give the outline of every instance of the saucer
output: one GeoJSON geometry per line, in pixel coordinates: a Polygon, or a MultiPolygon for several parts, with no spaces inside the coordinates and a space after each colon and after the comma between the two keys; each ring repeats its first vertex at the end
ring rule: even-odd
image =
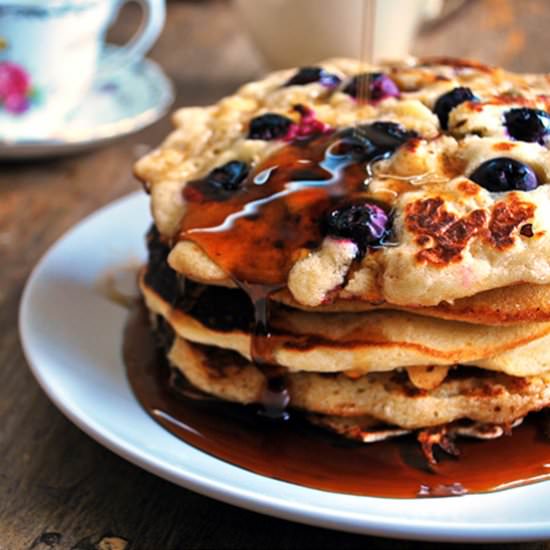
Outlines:
{"type": "Polygon", "coordinates": [[[0,128],[0,160],[39,158],[59,156],[97,147],[117,138],[134,133],[159,120],[167,111],[174,99],[173,85],[158,64],[149,59],[143,59],[138,62],[109,71],[104,67],[120,49],[110,45],[99,66],[98,73],[90,89],[79,106],[66,116],[61,125],[46,135],[33,134],[31,130],[28,135],[3,136],[0,128]]]}

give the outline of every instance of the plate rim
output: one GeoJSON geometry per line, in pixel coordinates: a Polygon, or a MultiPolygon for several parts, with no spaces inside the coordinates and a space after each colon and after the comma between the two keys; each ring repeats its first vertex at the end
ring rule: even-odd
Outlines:
{"type": "MultiPolygon", "coordinates": [[[[143,192],[136,191],[111,202],[85,217],[67,230],[49,247],[36,264],[27,279],[19,305],[18,326],[23,353],[33,375],[46,395],[65,417],[95,441],[131,463],[161,478],[198,493],[248,510],[317,527],[328,528],[359,534],[400,539],[445,542],[512,542],[541,540],[550,538],[550,522],[506,522],[506,524],[447,521],[388,517],[371,514],[368,504],[377,501],[409,501],[414,504],[419,499],[395,499],[350,495],[337,493],[338,497],[345,497],[365,506],[358,507],[358,512],[353,514],[333,508],[329,510],[324,506],[293,502],[276,495],[260,494],[256,491],[211,479],[180,465],[170,465],[167,460],[116,436],[108,426],[98,425],[85,411],[76,406],[67,404],[53,385],[35,357],[32,332],[29,328],[32,300],[37,290],[37,286],[52,257],[72,235],[88,224],[93,224],[98,218],[109,215],[120,208],[129,208],[133,202],[143,200],[143,192]]],[[[251,476],[268,480],[276,485],[297,487],[305,492],[320,493],[325,497],[328,492],[300,486],[254,473],[212,456],[215,461],[251,476]]],[[[482,493],[459,497],[463,503],[493,498],[500,493],[482,493]]],[[[443,504],[450,499],[456,501],[457,497],[431,499],[443,504]]],[[[205,455],[202,451],[180,440],[180,444],[205,455]]],[[[507,489],[506,493],[528,488],[528,487],[507,489]]],[[[156,424],[159,430],[165,431],[160,425],[156,424]]],[[[546,481],[547,485],[550,493],[550,481],[546,481]]],[[[136,406],[141,406],[134,397],[136,406]]]]}

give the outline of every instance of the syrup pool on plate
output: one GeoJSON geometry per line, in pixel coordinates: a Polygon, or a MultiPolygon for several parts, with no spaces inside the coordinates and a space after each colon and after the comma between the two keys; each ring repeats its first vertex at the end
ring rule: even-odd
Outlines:
{"type": "Polygon", "coordinates": [[[181,380],[175,390],[164,355],[156,346],[144,306],[139,303],[131,313],[125,332],[123,353],[129,380],[134,393],[146,411],[161,425],[183,441],[215,457],[264,476],[316,489],[357,495],[405,498],[456,495],[499,490],[550,479],[550,443],[543,430],[545,418],[543,413],[532,415],[509,436],[487,441],[460,439],[459,444],[461,454],[459,458],[441,455],[436,470],[429,469],[414,436],[366,445],[346,440],[314,427],[295,413],[286,421],[276,421],[258,413],[258,408],[240,406],[207,397],[190,387],[181,387],[181,380]]]}

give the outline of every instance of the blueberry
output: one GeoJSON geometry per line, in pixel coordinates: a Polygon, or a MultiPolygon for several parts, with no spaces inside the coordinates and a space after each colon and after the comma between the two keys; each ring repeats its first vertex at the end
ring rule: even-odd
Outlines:
{"type": "Polygon", "coordinates": [[[349,238],[357,245],[362,255],[368,246],[379,245],[389,229],[389,218],[385,211],[379,206],[375,204],[367,202],[361,203],[353,203],[331,210],[327,215],[325,221],[325,232],[331,236],[349,238]]]}
{"type": "Polygon", "coordinates": [[[272,140],[284,137],[288,131],[292,123],[291,119],[282,115],[274,113],[266,113],[252,119],[250,122],[248,138],[249,139],[272,140]]]}
{"type": "Polygon", "coordinates": [[[470,88],[464,87],[458,87],[440,96],[435,103],[433,111],[437,115],[442,129],[447,130],[448,128],[448,120],[450,112],[459,105],[467,101],[474,101],[477,99],[470,88]]]}
{"type": "Polygon", "coordinates": [[[484,162],[470,175],[470,179],[486,189],[493,192],[502,192],[514,190],[530,191],[536,188],[538,184],[537,178],[533,170],[525,164],[514,159],[504,157],[500,157],[484,162]]]}
{"type": "Polygon", "coordinates": [[[378,148],[388,150],[394,150],[410,139],[417,137],[416,132],[406,129],[398,123],[383,121],[378,121],[371,124],[358,127],[360,131],[364,132],[368,137],[378,148]]]}
{"type": "Polygon", "coordinates": [[[330,73],[321,67],[311,66],[300,68],[283,86],[302,85],[317,82],[326,87],[331,88],[338,86],[342,80],[337,75],[330,73]]]}
{"type": "Polygon", "coordinates": [[[207,182],[215,188],[227,191],[235,191],[239,188],[246,177],[248,175],[249,169],[247,164],[241,161],[231,161],[211,171],[206,178],[207,182]]]}
{"type": "Polygon", "coordinates": [[[349,83],[344,87],[343,92],[357,99],[360,91],[363,87],[366,96],[364,99],[372,101],[379,101],[391,97],[399,97],[400,91],[396,83],[387,75],[383,73],[363,73],[353,77],[349,83]]]}
{"type": "Polygon", "coordinates": [[[541,110],[528,108],[515,108],[506,112],[504,116],[505,124],[509,135],[514,139],[529,142],[535,142],[544,143],[544,139],[550,131],[550,115],[546,112],[541,110]]]}
{"type": "Polygon", "coordinates": [[[347,155],[351,156],[358,161],[366,161],[383,158],[391,154],[400,146],[407,141],[418,136],[414,131],[407,130],[400,125],[393,122],[378,121],[371,124],[359,125],[353,128],[349,128],[339,133],[339,140],[332,149],[332,153],[338,155],[347,155]]]}

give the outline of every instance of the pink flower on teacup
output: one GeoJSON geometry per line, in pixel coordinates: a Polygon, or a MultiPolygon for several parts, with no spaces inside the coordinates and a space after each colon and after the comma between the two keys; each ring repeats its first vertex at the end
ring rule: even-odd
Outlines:
{"type": "Polygon", "coordinates": [[[19,65],[8,61],[0,62],[0,103],[5,110],[16,115],[22,113],[28,109],[30,105],[30,96],[32,91],[29,74],[19,65]]]}

